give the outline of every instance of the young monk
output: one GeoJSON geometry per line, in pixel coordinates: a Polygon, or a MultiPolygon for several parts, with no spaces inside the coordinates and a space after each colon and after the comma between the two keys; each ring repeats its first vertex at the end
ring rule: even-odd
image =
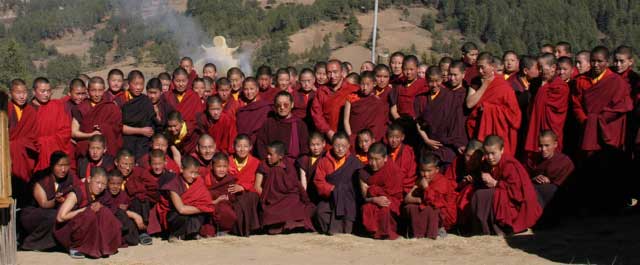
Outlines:
{"type": "Polygon", "coordinates": [[[295,106],[294,110],[292,111],[294,115],[302,119],[307,125],[309,129],[315,128],[311,115],[311,110],[312,102],[316,95],[317,88],[315,85],[315,78],[311,69],[306,68],[301,71],[299,76],[300,88],[296,91],[295,96],[300,106],[295,106]]]}
{"type": "Polygon", "coordinates": [[[446,230],[451,229],[457,222],[457,210],[456,206],[457,194],[455,190],[456,184],[454,180],[448,178],[441,174],[438,157],[432,154],[428,154],[420,157],[418,170],[420,177],[418,182],[404,198],[404,202],[406,203],[405,210],[410,221],[411,226],[412,237],[417,238],[422,238],[426,237],[432,239],[441,238],[446,236],[446,230]]]}
{"type": "Polygon", "coordinates": [[[205,85],[203,95],[203,99],[205,103],[206,101],[206,99],[214,94],[215,90],[214,87],[216,86],[215,83],[214,79],[208,77],[204,77],[202,78],[205,85]]]}
{"type": "Polygon", "coordinates": [[[38,149],[38,158],[33,172],[35,172],[49,167],[49,159],[52,153],[60,150],[70,155],[72,162],[72,169],[74,169],[73,146],[71,140],[71,120],[65,111],[63,100],[51,99],[51,86],[49,80],[43,77],[37,77],[33,83],[34,97],[31,101],[32,106],[36,109],[35,121],[36,127],[36,140],[35,144],[38,149]]]}
{"type": "Polygon", "coordinates": [[[386,134],[390,155],[393,160],[401,170],[400,172],[402,176],[403,192],[406,193],[410,191],[416,181],[416,165],[414,151],[412,147],[403,143],[405,136],[404,128],[396,123],[389,125],[386,134]]]}
{"type": "Polygon", "coordinates": [[[389,239],[393,240],[398,238],[396,220],[400,214],[400,205],[402,202],[402,178],[396,173],[400,170],[393,161],[388,161],[387,149],[383,143],[375,143],[369,148],[368,157],[369,162],[367,166],[359,171],[362,192],[365,202],[362,206],[362,214],[363,224],[366,230],[376,239],[389,239]]]}
{"type": "Polygon", "coordinates": [[[260,199],[257,193],[235,189],[237,178],[229,174],[229,157],[223,153],[217,153],[212,157],[213,165],[213,182],[209,189],[213,199],[216,209],[214,216],[214,221],[218,228],[218,232],[226,233],[230,232],[235,235],[248,237],[253,232],[261,228],[258,211],[258,206],[260,199]]]}
{"type": "Polygon", "coordinates": [[[168,92],[163,94],[164,99],[173,109],[181,113],[185,121],[194,121],[197,113],[204,111],[204,105],[201,101],[199,96],[193,91],[189,85],[189,75],[185,69],[181,68],[176,68],[173,73],[172,85],[173,89],[168,92]]]}
{"type": "Polygon", "coordinates": [[[325,149],[326,143],[325,139],[323,135],[317,132],[312,132],[309,136],[309,140],[308,144],[309,148],[309,154],[299,157],[296,162],[296,168],[299,168],[300,181],[303,186],[309,195],[310,199],[315,202],[317,197],[311,188],[313,180],[318,163],[319,159],[323,156],[325,149]]]}
{"type": "Polygon", "coordinates": [[[213,184],[212,178],[213,178],[212,174],[213,164],[212,160],[213,156],[216,152],[216,143],[210,135],[206,134],[202,134],[198,139],[196,148],[194,153],[188,154],[192,157],[199,163],[199,176],[203,179],[206,186],[209,187],[213,184]]]}
{"type": "Polygon", "coordinates": [[[457,107],[462,107],[458,104],[456,96],[442,85],[442,74],[440,68],[434,66],[429,68],[427,72],[428,84],[431,90],[427,93],[421,94],[416,99],[416,107],[418,114],[418,132],[424,144],[425,148],[442,159],[444,168],[454,161],[457,155],[462,153],[462,148],[467,144],[467,137],[464,126],[465,118],[457,107]]]}
{"type": "Polygon", "coordinates": [[[87,90],[86,83],[80,79],[75,78],[70,81],[67,96],[68,100],[65,101],[65,109],[69,116],[71,117],[74,108],[88,98],[88,94],[87,90]]]}
{"type": "Polygon", "coordinates": [[[34,169],[38,155],[38,146],[36,145],[38,128],[37,117],[37,111],[31,104],[27,104],[28,93],[26,83],[20,79],[15,79],[11,81],[9,93],[11,98],[8,108],[9,136],[9,147],[12,164],[11,169],[12,178],[15,184],[13,187],[20,188],[15,190],[16,194],[23,194],[22,190],[26,188],[34,169]]]}
{"type": "Polygon", "coordinates": [[[236,117],[237,129],[239,134],[248,134],[252,140],[252,143],[255,143],[259,129],[264,125],[269,113],[272,109],[272,103],[261,98],[258,92],[258,84],[254,77],[249,77],[244,80],[242,92],[242,102],[245,104],[237,110],[236,117]]]}
{"type": "Polygon", "coordinates": [[[172,80],[171,76],[170,74],[166,72],[161,72],[163,73],[158,74],[157,78],[161,81],[162,85],[162,92],[163,94],[171,90],[172,80]]]}
{"type": "Polygon", "coordinates": [[[277,234],[299,230],[306,231],[315,231],[310,219],[315,207],[309,200],[298,178],[293,160],[285,157],[285,144],[278,141],[269,144],[267,150],[267,156],[265,160],[259,167],[256,176],[255,189],[260,194],[262,211],[261,216],[262,225],[268,234],[277,234]]]}
{"type": "Polygon", "coordinates": [[[459,117],[464,117],[464,120],[466,120],[468,112],[466,106],[465,101],[467,94],[467,90],[468,85],[464,83],[465,67],[464,62],[458,60],[452,62],[449,68],[449,81],[445,84],[455,99],[455,104],[453,108],[457,110],[459,117]]]}
{"type": "Polygon", "coordinates": [[[556,44],[554,50],[554,55],[556,59],[560,58],[561,57],[573,57],[572,50],[570,43],[562,41],[556,44]]]}
{"type": "Polygon", "coordinates": [[[391,105],[390,114],[395,120],[405,117],[408,119],[414,119],[416,115],[414,108],[414,99],[416,95],[428,91],[426,80],[417,77],[418,58],[412,55],[404,57],[403,66],[404,83],[395,85],[390,97],[391,105]]]}
{"type": "Polygon", "coordinates": [[[357,202],[356,191],[354,185],[357,171],[363,167],[362,163],[349,152],[350,147],[349,138],[344,132],[337,132],[332,139],[332,147],[331,151],[319,160],[313,181],[319,197],[319,201],[317,205],[316,217],[321,233],[330,235],[341,233],[350,234],[353,230],[353,224],[356,219],[357,211],[357,202]]]}
{"type": "Polygon", "coordinates": [[[430,66],[424,63],[420,63],[418,66],[418,68],[417,72],[418,78],[426,79],[426,72],[429,67],[430,66]]]}
{"type": "MultiPolygon", "coordinates": [[[[389,61],[389,66],[391,70],[390,82],[392,85],[396,85],[397,83],[401,83],[403,78],[403,68],[405,56],[405,54],[401,52],[395,52],[390,56],[389,61]]],[[[417,69],[417,65],[416,63],[416,67],[417,69]]]]}
{"type": "Polygon", "coordinates": [[[366,71],[374,71],[375,66],[377,66],[372,62],[370,61],[366,61],[362,63],[360,69],[360,73],[362,73],[366,71]]]}
{"type": "Polygon", "coordinates": [[[618,47],[614,52],[614,70],[630,85],[631,91],[631,96],[635,110],[629,115],[629,129],[630,131],[628,136],[632,145],[631,149],[634,153],[634,157],[640,157],[640,81],[640,75],[632,69],[634,65],[633,55],[633,51],[631,47],[622,45],[618,47]]]}
{"type": "Polygon", "coordinates": [[[160,195],[158,191],[158,179],[152,175],[148,170],[135,166],[133,153],[125,149],[119,151],[115,161],[116,168],[124,178],[125,182],[124,188],[127,194],[131,198],[130,201],[129,210],[139,214],[146,225],[149,221],[149,212],[154,205],[159,199],[160,195]]]}
{"type": "Polygon", "coordinates": [[[390,82],[390,77],[391,73],[389,67],[383,64],[379,64],[374,68],[376,85],[375,91],[375,95],[382,100],[385,104],[385,109],[390,109],[389,102],[389,95],[393,88],[390,82]]]}
{"type": "MultiPolygon", "coordinates": [[[[213,63],[206,63],[203,67],[202,73],[203,71],[203,77],[208,77],[212,79],[213,80],[217,80],[217,66],[213,63]]],[[[215,91],[215,86],[211,88],[215,91]]]]}
{"type": "Polygon", "coordinates": [[[111,171],[114,167],[114,157],[107,153],[106,138],[101,135],[95,135],[88,139],[88,152],[85,156],[78,159],[77,162],[77,176],[82,182],[86,182],[86,180],[90,175],[91,170],[96,167],[100,167],[107,171],[111,171]]]}
{"type": "Polygon", "coordinates": [[[520,69],[518,73],[510,77],[507,81],[512,87],[516,96],[522,117],[524,123],[528,122],[528,111],[530,102],[533,95],[532,90],[537,89],[540,85],[537,79],[540,77],[540,66],[536,58],[529,56],[523,56],[520,60],[520,69]]]}
{"type": "MultiPolygon", "coordinates": [[[[505,152],[511,155],[515,154],[517,144],[518,130],[520,128],[521,114],[515,94],[507,81],[502,78],[495,78],[494,69],[491,63],[493,57],[488,53],[482,53],[478,58],[478,67],[482,76],[482,85],[478,88],[473,88],[469,89],[465,106],[472,110],[466,122],[467,134],[470,138],[474,138],[483,141],[486,136],[492,134],[501,135],[505,136],[505,152]]],[[[525,64],[521,60],[521,66],[525,64]]]]}
{"type": "Polygon", "coordinates": [[[553,198],[558,189],[573,171],[575,167],[571,159],[567,156],[560,152],[558,148],[559,144],[558,138],[554,132],[550,130],[544,130],[539,137],[539,153],[529,157],[525,166],[528,171],[535,188],[539,196],[540,205],[544,208],[553,198]]]}
{"type": "Polygon", "coordinates": [[[467,85],[471,85],[473,79],[477,78],[480,74],[479,73],[479,68],[477,64],[477,60],[479,56],[479,50],[476,44],[472,42],[467,42],[462,45],[461,49],[462,55],[462,60],[465,64],[466,69],[464,79],[467,85]]]}
{"type": "Polygon", "coordinates": [[[327,138],[331,139],[339,127],[340,112],[346,101],[347,97],[357,90],[359,86],[348,83],[344,78],[344,73],[342,69],[341,62],[338,60],[330,60],[327,64],[327,71],[329,78],[329,82],[326,86],[320,87],[312,104],[311,111],[312,118],[319,132],[325,134],[327,138]]]}
{"type": "Polygon", "coordinates": [[[504,66],[504,76],[505,80],[508,80],[512,75],[517,73],[518,72],[520,67],[519,64],[519,57],[515,51],[506,51],[503,55],[502,59],[504,66]]]}
{"type": "Polygon", "coordinates": [[[361,78],[361,85],[357,97],[351,97],[345,102],[343,118],[345,131],[350,135],[352,145],[355,147],[355,142],[357,133],[365,129],[371,130],[373,135],[377,136],[374,141],[381,140],[386,129],[386,124],[388,115],[388,110],[384,101],[373,94],[376,85],[375,80],[375,74],[372,72],[363,72],[361,78]]]}
{"type": "MultiPolygon", "coordinates": [[[[108,90],[105,94],[105,98],[109,101],[119,100],[115,102],[118,104],[120,99],[116,99],[126,91],[123,89],[124,77],[125,79],[124,73],[119,69],[111,69],[107,76],[108,90]]],[[[87,87],[89,82],[87,80],[87,87]]]]}
{"type": "Polygon", "coordinates": [[[122,189],[124,183],[124,179],[120,172],[115,170],[107,173],[107,190],[104,195],[100,196],[100,202],[111,211],[121,224],[122,228],[122,242],[121,247],[134,246],[141,243],[144,245],[150,245],[152,240],[150,237],[146,237],[144,242],[141,242],[141,238],[139,236],[138,229],[146,229],[146,226],[139,214],[128,210],[130,198],[122,189]]]}
{"type": "Polygon", "coordinates": [[[558,75],[565,83],[569,83],[573,78],[574,68],[574,64],[572,59],[568,57],[560,57],[557,62],[557,67],[558,75]]]}
{"type": "Polygon", "coordinates": [[[238,109],[240,106],[240,102],[231,96],[231,85],[229,81],[226,77],[222,77],[216,81],[217,92],[216,95],[220,97],[222,101],[223,112],[235,117],[238,109]]]}
{"type": "Polygon", "coordinates": [[[54,229],[54,235],[56,239],[64,248],[69,250],[71,258],[83,258],[86,256],[93,258],[107,257],[116,253],[122,241],[121,236],[121,224],[109,209],[103,206],[99,201],[100,196],[102,195],[107,185],[107,181],[106,172],[101,168],[95,168],[92,173],[87,183],[83,183],[76,186],[66,196],[56,215],[56,223],[54,229]]]}
{"type": "Polygon", "coordinates": [[[227,79],[229,80],[231,89],[231,96],[236,100],[240,100],[241,93],[241,89],[245,88],[244,87],[244,83],[245,75],[239,68],[235,67],[230,69],[229,69],[227,73],[227,79]]]}
{"type": "Polygon", "coordinates": [[[545,54],[539,57],[538,62],[542,71],[542,85],[536,93],[529,111],[529,123],[524,145],[525,152],[537,152],[539,144],[538,142],[540,133],[545,130],[550,130],[554,132],[559,143],[558,150],[562,150],[564,126],[569,105],[569,87],[567,83],[563,81],[561,77],[557,75],[557,67],[555,57],[551,54],[545,54]]]}
{"type": "Polygon", "coordinates": [[[317,62],[314,66],[314,76],[316,80],[316,87],[321,88],[319,87],[324,86],[328,84],[329,80],[327,72],[327,63],[325,62],[317,62]]]}
{"type": "Polygon", "coordinates": [[[107,141],[107,151],[110,155],[114,155],[122,147],[122,114],[119,107],[115,103],[104,98],[105,88],[104,80],[99,77],[94,77],[90,79],[88,87],[89,95],[89,99],[78,106],[73,115],[72,128],[72,135],[76,142],[76,153],[78,157],[86,156],[88,148],[88,143],[87,139],[95,135],[103,135],[107,141]]]}
{"type": "Polygon", "coordinates": [[[487,188],[476,190],[471,201],[471,209],[479,232],[487,235],[493,232],[499,235],[505,235],[522,232],[533,226],[542,213],[541,207],[537,200],[537,196],[527,172],[521,164],[511,156],[505,153],[503,140],[499,136],[491,135],[485,138],[483,145],[485,156],[485,162],[489,169],[481,174],[482,181],[487,188]]]}
{"type": "Polygon", "coordinates": [[[171,171],[166,168],[168,163],[167,158],[165,154],[162,150],[158,149],[154,149],[149,152],[148,157],[148,161],[149,169],[145,169],[156,179],[159,187],[160,187],[169,181],[176,176],[180,172],[179,168],[175,171],[171,171]]]}
{"type": "Polygon", "coordinates": [[[466,146],[464,154],[457,157],[457,158],[453,163],[444,173],[445,177],[457,183],[456,191],[459,192],[457,203],[457,207],[459,215],[458,219],[462,229],[467,231],[471,230],[469,226],[472,218],[470,206],[471,199],[476,189],[481,188],[486,188],[482,182],[480,175],[481,173],[482,160],[484,155],[481,142],[474,139],[471,139],[466,146]]]}
{"type": "Polygon", "coordinates": [[[70,158],[64,153],[59,151],[53,153],[50,159],[51,165],[47,170],[39,172],[32,180],[32,196],[20,211],[20,223],[23,230],[20,248],[27,250],[36,250],[40,251],[50,249],[57,245],[53,235],[53,228],[56,222],[56,216],[59,206],[65,201],[65,197],[73,188],[73,186],[78,184],[75,177],[70,172],[70,158]]]}
{"type": "Polygon", "coordinates": [[[194,69],[193,62],[192,58],[188,57],[183,57],[180,61],[179,66],[185,70],[188,74],[188,80],[191,88],[192,84],[193,86],[193,82],[198,76],[196,70],[194,69]]]}
{"type": "Polygon", "coordinates": [[[306,125],[300,118],[293,116],[292,111],[294,104],[293,97],[288,91],[279,91],[274,98],[274,105],[275,117],[268,117],[263,126],[258,130],[256,143],[258,152],[258,158],[266,159],[266,147],[270,142],[279,141],[285,143],[286,156],[294,160],[300,156],[308,153],[308,130],[306,125]]]}
{"type": "MultiPolygon", "coordinates": [[[[177,174],[180,172],[180,166],[176,163],[176,159],[181,158],[180,153],[173,154],[173,157],[169,156],[169,140],[165,135],[160,133],[155,133],[151,138],[151,153],[154,150],[159,150],[162,152],[165,159],[167,171],[177,174]]],[[[138,166],[143,168],[147,170],[151,170],[150,159],[150,153],[147,153],[137,160],[138,166]]]]}
{"type": "MultiPolygon", "coordinates": [[[[167,118],[168,114],[174,110],[166,101],[162,95],[163,84],[161,83],[160,79],[156,78],[152,78],[147,82],[146,89],[146,94],[148,98],[151,102],[153,107],[153,117],[151,120],[153,129],[155,133],[162,132],[166,131],[167,122],[167,118]]],[[[140,99],[141,101],[145,101],[144,99],[140,99]]]]}
{"type": "Polygon", "coordinates": [[[278,92],[282,91],[286,91],[290,93],[293,93],[294,89],[293,87],[294,83],[291,83],[291,76],[287,68],[281,68],[276,71],[275,77],[276,77],[275,83],[278,92]]]}
{"type": "Polygon", "coordinates": [[[197,121],[197,125],[200,131],[207,133],[212,136],[216,143],[217,151],[223,152],[229,154],[233,153],[233,142],[237,134],[236,122],[235,117],[223,111],[223,102],[219,95],[208,97],[207,102],[207,112],[198,114],[196,121],[197,121]]]}
{"type": "MultiPolygon", "coordinates": [[[[198,138],[201,133],[198,129],[195,121],[190,121],[184,120],[180,112],[175,111],[170,113],[167,118],[167,130],[170,144],[181,154],[185,156],[193,152],[197,144],[198,138]]],[[[171,148],[173,152],[174,148],[171,148]]]]}
{"type": "Polygon", "coordinates": [[[204,104],[206,103],[206,94],[205,96],[206,90],[206,84],[203,78],[197,78],[193,80],[192,87],[193,90],[200,98],[201,103],[204,104]]]}
{"type": "MultiPolygon", "coordinates": [[[[446,56],[444,57],[442,57],[438,64],[438,66],[440,69],[442,73],[442,82],[444,83],[448,82],[449,78],[449,70],[451,65],[453,61],[453,58],[446,56]]],[[[425,79],[426,77],[426,71],[425,73],[425,79]]]]}
{"type": "Polygon", "coordinates": [[[576,67],[577,71],[578,70],[579,74],[584,74],[589,72],[591,68],[590,60],[591,54],[590,56],[590,51],[582,50],[584,51],[580,51],[576,56],[576,62],[575,60],[576,67]]]}
{"type": "Polygon", "coordinates": [[[555,51],[555,46],[549,43],[545,43],[547,44],[543,44],[540,48],[540,54],[549,53],[553,54],[555,51]]]}
{"type": "Polygon", "coordinates": [[[375,142],[376,142],[372,131],[368,129],[363,129],[357,133],[357,136],[355,142],[355,150],[354,154],[364,165],[368,165],[368,154],[370,146],[375,142]]]}
{"type": "Polygon", "coordinates": [[[275,95],[279,91],[273,84],[273,75],[271,67],[265,65],[261,65],[257,70],[256,74],[256,78],[258,82],[259,92],[262,97],[267,100],[271,101],[275,95]]]}
{"type": "Polygon", "coordinates": [[[158,231],[155,222],[159,222],[161,228],[169,233],[169,242],[175,242],[178,240],[197,239],[201,236],[213,236],[214,234],[212,223],[213,214],[215,210],[215,206],[208,190],[203,181],[199,176],[199,166],[197,161],[191,157],[185,157],[182,162],[182,172],[180,177],[175,177],[160,188],[162,195],[161,199],[154,209],[157,214],[153,216],[158,218],[150,226],[150,230],[154,232],[158,231]]]}
{"type": "Polygon", "coordinates": [[[123,104],[121,105],[122,119],[123,147],[133,152],[136,158],[140,158],[149,148],[150,143],[149,138],[154,134],[153,121],[157,116],[153,103],[146,95],[142,94],[144,90],[144,75],[139,70],[133,70],[128,75],[129,89],[123,95],[123,104]]]}
{"type": "Polygon", "coordinates": [[[229,157],[229,174],[234,176],[238,179],[237,183],[234,187],[234,190],[241,190],[255,192],[255,186],[256,174],[260,161],[251,155],[252,149],[252,145],[250,137],[245,134],[238,134],[234,141],[234,150],[233,155],[229,157]]]}

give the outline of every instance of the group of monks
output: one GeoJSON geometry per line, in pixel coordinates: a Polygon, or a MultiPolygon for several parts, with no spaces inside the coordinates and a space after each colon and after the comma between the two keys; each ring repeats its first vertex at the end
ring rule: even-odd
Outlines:
{"type": "Polygon", "coordinates": [[[247,76],[238,68],[232,68],[221,78],[214,64],[207,64],[198,75],[191,59],[185,56],[172,74],[164,73],[147,80],[140,71],[111,70],[106,78],[81,76],[71,81],[65,98],[51,99],[51,85],[45,77],[35,78],[30,89],[20,78],[10,82],[9,126],[14,197],[19,201],[20,247],[26,250],[66,249],[73,258],[110,256],[121,247],[152,244],[154,237],[168,238],[169,242],[227,235],[247,236],[258,233],[275,234],[316,231],[325,234],[351,233],[380,239],[445,237],[447,233],[512,235],[533,227],[568,179],[579,178],[571,194],[582,204],[612,208],[619,203],[629,203],[635,194],[633,179],[622,174],[640,154],[640,78],[633,70],[632,48],[621,45],[613,53],[601,46],[572,55],[570,44],[544,45],[539,56],[520,56],[510,50],[498,59],[469,42],[462,46],[463,59],[444,58],[434,66],[422,65],[416,56],[394,52],[388,65],[365,62],[357,74],[350,63],[333,59],[299,71],[290,66],[273,72],[269,66],[258,67],[255,77],[247,76]]]}

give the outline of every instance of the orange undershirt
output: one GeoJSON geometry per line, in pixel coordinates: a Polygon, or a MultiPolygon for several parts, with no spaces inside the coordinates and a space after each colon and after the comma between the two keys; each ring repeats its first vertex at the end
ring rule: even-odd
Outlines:
{"type": "Polygon", "coordinates": [[[598,82],[602,79],[607,71],[606,69],[605,71],[604,71],[598,76],[594,79],[591,80],[592,84],[596,84],[598,82]]]}
{"type": "Polygon", "coordinates": [[[391,154],[392,160],[396,161],[396,160],[401,149],[401,146],[400,146],[394,150],[391,154]]]}
{"type": "Polygon", "coordinates": [[[14,105],[15,110],[17,119],[18,121],[18,123],[21,119],[23,111],[23,109],[21,109],[18,105],[14,105]]]}

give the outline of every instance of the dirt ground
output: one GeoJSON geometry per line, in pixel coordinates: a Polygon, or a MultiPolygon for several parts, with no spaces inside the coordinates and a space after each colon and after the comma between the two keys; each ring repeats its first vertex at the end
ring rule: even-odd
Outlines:
{"type": "Polygon", "coordinates": [[[156,240],[152,246],[140,246],[123,249],[117,254],[107,259],[89,260],[73,260],[65,253],[18,252],[18,264],[98,264],[113,265],[120,264],[135,265],[158,264],[365,264],[512,264],[526,265],[567,263],[572,264],[640,264],[640,229],[636,228],[640,221],[640,213],[629,216],[607,216],[587,219],[579,218],[571,218],[550,229],[504,238],[492,236],[463,237],[449,234],[446,238],[437,240],[421,239],[400,239],[393,241],[381,241],[348,235],[326,236],[311,233],[274,236],[261,235],[244,238],[229,236],[193,241],[185,241],[174,243],[156,240]]]}

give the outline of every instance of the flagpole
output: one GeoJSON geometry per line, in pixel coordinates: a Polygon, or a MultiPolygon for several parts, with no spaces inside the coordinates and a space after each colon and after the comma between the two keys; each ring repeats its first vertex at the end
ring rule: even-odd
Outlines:
{"type": "Polygon", "coordinates": [[[376,52],[377,32],[378,12],[378,0],[375,0],[374,9],[374,21],[373,25],[372,42],[371,60],[375,65],[376,61],[376,52]]]}

